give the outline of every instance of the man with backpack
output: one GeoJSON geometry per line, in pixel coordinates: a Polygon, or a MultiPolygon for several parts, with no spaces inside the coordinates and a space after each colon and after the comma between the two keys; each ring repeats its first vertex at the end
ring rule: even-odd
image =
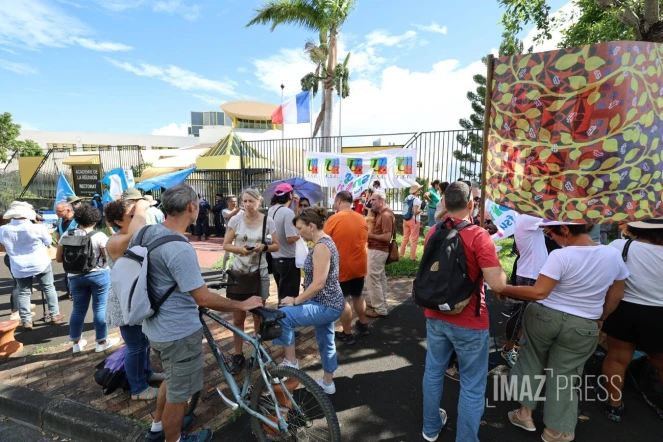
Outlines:
{"type": "Polygon", "coordinates": [[[478,433],[484,409],[489,355],[489,316],[485,302],[484,279],[492,289],[499,292],[506,286],[506,276],[501,268],[495,247],[487,231],[471,222],[474,203],[470,186],[462,182],[453,182],[445,191],[445,199],[448,217],[430,230],[426,239],[424,254],[413,287],[414,302],[425,307],[424,312],[427,319],[427,355],[423,383],[424,401],[423,438],[428,441],[436,441],[447,420],[447,412],[440,407],[445,372],[452,354],[456,352],[460,368],[461,386],[458,408],[457,441],[478,441],[478,433]]]}
{"type": "Polygon", "coordinates": [[[187,402],[192,395],[203,388],[203,372],[204,360],[202,342],[202,327],[199,319],[198,306],[205,307],[218,311],[246,311],[263,305],[260,297],[253,297],[243,302],[234,301],[211,292],[202,277],[196,253],[184,235],[189,225],[198,218],[200,203],[197,193],[189,186],[179,185],[164,191],[161,200],[167,217],[164,223],[145,227],[136,233],[129,244],[129,250],[114,265],[112,273],[113,288],[122,305],[123,317],[127,318],[137,310],[141,301],[157,311],[152,314],[148,313],[127,322],[131,325],[143,320],[143,331],[150,341],[150,345],[161,361],[166,379],[160,386],[154,420],[146,437],[150,440],[162,440],[188,442],[209,442],[213,436],[211,430],[204,430],[192,436],[181,433],[187,402]],[[126,265],[132,261],[126,254],[139,252],[141,248],[148,268],[126,265]],[[127,298],[131,303],[130,312],[124,307],[127,298]],[[140,291],[132,288],[140,286],[148,289],[140,291]],[[148,290],[152,295],[153,303],[148,300],[148,290]]]}

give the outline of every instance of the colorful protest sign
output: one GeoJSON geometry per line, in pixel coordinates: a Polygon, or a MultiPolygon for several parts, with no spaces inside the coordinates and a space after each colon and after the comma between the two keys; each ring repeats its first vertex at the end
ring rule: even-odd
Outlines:
{"type": "Polygon", "coordinates": [[[358,183],[365,184],[364,177],[369,176],[368,180],[380,180],[383,188],[401,188],[408,187],[416,181],[416,170],[417,158],[415,149],[387,149],[379,151],[365,152],[354,154],[307,152],[305,162],[305,179],[325,187],[331,187],[336,189],[338,185],[346,187],[352,182],[352,189],[358,187],[358,183]]]}
{"type": "Polygon", "coordinates": [[[663,150],[661,139],[663,132],[663,45],[645,42],[610,42],[581,47],[495,59],[489,140],[487,184],[488,196],[497,203],[520,212],[548,219],[570,221],[583,219],[593,222],[627,221],[663,215],[661,204],[663,193],[663,150]]]}
{"type": "Polygon", "coordinates": [[[371,183],[371,174],[359,175],[354,175],[348,171],[342,181],[342,182],[337,185],[335,189],[334,194],[343,191],[348,191],[352,193],[354,199],[359,198],[363,192],[369,188],[371,183]]]}
{"type": "Polygon", "coordinates": [[[519,214],[518,212],[499,205],[488,199],[485,199],[485,209],[487,214],[490,215],[492,222],[498,229],[497,233],[493,234],[491,238],[494,242],[514,235],[515,231],[515,219],[519,214]]]}

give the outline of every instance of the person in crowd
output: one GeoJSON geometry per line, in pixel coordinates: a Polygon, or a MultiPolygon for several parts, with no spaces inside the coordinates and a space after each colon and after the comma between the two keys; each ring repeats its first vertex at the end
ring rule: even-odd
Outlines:
{"type": "Polygon", "coordinates": [[[630,273],[616,248],[596,244],[589,238],[587,225],[553,221],[540,224],[546,231],[563,248],[552,251],[533,286],[506,286],[502,291],[494,287],[496,299],[501,300],[508,296],[525,301],[533,301],[525,311],[522,340],[517,363],[511,370],[511,375],[517,386],[517,398],[522,407],[507,413],[512,424],[527,431],[537,431],[531,416],[537,404],[534,397],[526,391],[539,391],[540,375],[545,375],[546,391],[543,418],[545,426],[541,439],[546,442],[564,442],[574,440],[578,411],[578,398],[574,391],[574,377],[582,372],[585,363],[594,352],[598,343],[600,329],[604,321],[615,309],[624,295],[624,282],[630,273]]]}
{"type": "MultiPolygon", "coordinates": [[[[164,215],[162,211],[157,207],[158,202],[154,199],[152,195],[145,195],[143,199],[141,199],[148,203],[148,207],[145,214],[146,220],[146,225],[150,225],[159,224],[163,223],[164,219],[164,215]]],[[[137,202],[142,200],[133,200],[137,202]]]]}
{"type": "Polygon", "coordinates": [[[413,183],[410,188],[410,194],[404,199],[404,212],[408,211],[406,208],[411,205],[411,218],[403,221],[403,240],[400,249],[400,254],[401,258],[405,258],[405,252],[409,241],[410,245],[410,261],[416,261],[416,253],[421,225],[421,208],[422,202],[418,195],[420,194],[422,186],[417,183],[413,183]]]}
{"type": "Polygon", "coordinates": [[[626,371],[637,348],[647,353],[649,360],[656,369],[662,386],[663,384],[663,309],[663,275],[660,264],[663,260],[663,217],[642,221],[629,223],[627,228],[632,239],[632,243],[622,238],[609,244],[621,254],[627,246],[626,263],[630,276],[626,279],[624,297],[615,310],[605,321],[603,330],[608,336],[608,352],[603,364],[603,373],[609,381],[604,384],[610,396],[605,406],[606,415],[613,421],[621,422],[624,409],[622,394],[626,371]]]}
{"type": "Polygon", "coordinates": [[[324,231],[334,242],[337,248],[340,260],[339,279],[341,289],[345,298],[345,307],[340,321],[343,328],[343,332],[336,332],[336,338],[349,345],[354,345],[356,341],[352,332],[352,311],[350,300],[358,317],[354,327],[360,335],[366,335],[370,333],[366,316],[366,304],[363,295],[364,282],[367,272],[367,253],[368,227],[364,217],[352,210],[352,194],[347,191],[341,191],[335,195],[334,206],[335,214],[330,217],[325,224],[324,231]]]}
{"type": "Polygon", "coordinates": [[[79,197],[75,195],[74,195],[66,197],[66,202],[72,205],[72,210],[74,210],[79,207],[83,203],[82,198],[79,197]]]}
{"type": "Polygon", "coordinates": [[[445,192],[450,183],[447,182],[442,182],[439,186],[439,194],[440,198],[438,202],[435,207],[435,213],[434,217],[436,222],[439,222],[443,220],[447,213],[444,202],[444,198],[445,192]]]}
{"type": "MultiPolygon", "coordinates": [[[[228,224],[223,246],[225,251],[235,255],[232,266],[232,271],[239,274],[260,271],[259,295],[264,302],[268,299],[270,284],[266,252],[275,253],[280,251],[279,238],[275,223],[269,216],[261,214],[259,209],[263,199],[259,191],[254,188],[246,188],[241,195],[244,209],[243,214],[234,216],[228,224]],[[272,235],[272,244],[263,242],[267,235],[272,235]],[[267,216],[266,225],[263,219],[267,216]]],[[[237,335],[234,335],[234,351],[232,369],[232,373],[239,373],[245,361],[243,353],[243,339],[237,335]]],[[[247,312],[237,311],[233,315],[233,324],[243,331],[247,312]]],[[[246,299],[246,297],[228,294],[228,298],[240,301],[246,299]]],[[[258,318],[254,316],[254,329],[259,330],[258,318]]]]}
{"type": "MultiPolygon", "coordinates": [[[[106,251],[106,244],[109,238],[102,232],[98,232],[90,237],[93,254],[93,260],[95,264],[88,273],[67,273],[73,299],[73,309],[70,321],[70,340],[74,343],[72,351],[76,353],[84,351],[87,341],[82,336],[86,313],[92,299],[93,319],[96,342],[96,352],[101,352],[116,345],[119,341],[118,337],[108,338],[107,333],[108,329],[105,319],[108,295],[110,288],[110,271],[107,264],[106,251]]],[[[88,205],[80,205],[74,212],[77,228],[65,235],[86,236],[92,232],[102,216],[100,210],[88,205]]],[[[64,258],[63,237],[59,241],[56,257],[57,262],[62,263],[64,258]]]]}
{"type": "Polygon", "coordinates": [[[369,216],[371,214],[371,210],[370,210],[372,205],[371,198],[374,192],[374,189],[370,188],[368,189],[362,193],[363,197],[364,205],[362,214],[365,216],[369,216]]]}
{"type": "MultiPolygon", "coordinates": [[[[546,262],[548,257],[543,230],[538,225],[545,220],[530,215],[522,214],[515,218],[515,227],[514,240],[520,254],[516,271],[516,286],[534,286],[541,270],[546,262]]],[[[501,355],[511,368],[516,363],[518,355],[516,345],[520,338],[522,330],[522,322],[525,310],[529,302],[524,301],[517,304],[512,314],[515,318],[515,325],[502,350],[501,355]]]]}
{"type": "Polygon", "coordinates": [[[294,220],[294,222],[301,237],[306,241],[315,243],[307,256],[304,268],[305,273],[304,290],[297,298],[287,297],[281,300],[280,305],[286,317],[280,321],[282,326],[282,336],[273,341],[274,345],[284,346],[284,358],[281,364],[283,366],[299,368],[299,362],[296,357],[295,339],[294,332],[295,327],[314,326],[323,369],[323,377],[317,381],[325,393],[334,395],[336,388],[332,377],[338,366],[334,336],[334,322],[341,317],[345,304],[343,294],[339,282],[339,255],[333,240],[323,230],[327,213],[326,209],[318,207],[304,209],[294,220]]]}
{"type": "MultiPolygon", "coordinates": [[[[57,242],[66,232],[77,228],[77,224],[74,218],[74,209],[71,203],[63,201],[56,204],[55,209],[58,219],[55,225],[56,231],[55,238],[57,242]]],[[[68,278],[65,275],[64,279],[66,291],[66,295],[68,299],[72,299],[71,292],[69,286],[68,278]]]]}
{"type": "Polygon", "coordinates": [[[374,191],[371,197],[371,210],[375,216],[374,222],[368,224],[369,231],[368,236],[368,266],[367,291],[370,304],[366,316],[373,318],[383,317],[388,315],[387,302],[388,284],[385,269],[390,247],[391,240],[396,227],[394,214],[387,205],[385,193],[381,191],[374,191]]]}
{"type": "Polygon", "coordinates": [[[375,191],[383,191],[385,190],[384,187],[383,189],[379,180],[375,180],[372,185],[372,189],[375,191]]]}
{"type": "MultiPolygon", "coordinates": [[[[470,302],[460,313],[453,315],[424,308],[427,325],[427,351],[423,384],[423,400],[424,408],[423,437],[428,441],[435,441],[446,424],[447,412],[440,407],[446,370],[454,350],[457,356],[460,372],[460,392],[456,430],[456,442],[478,441],[478,433],[484,409],[490,346],[489,339],[489,316],[485,301],[484,284],[480,282],[480,316],[476,316],[477,296],[472,296],[470,302]]],[[[494,290],[500,291],[506,286],[506,276],[501,267],[494,244],[486,231],[472,224],[459,232],[464,249],[469,278],[474,281],[481,277],[494,290]]],[[[470,187],[462,182],[455,182],[446,187],[445,200],[448,217],[443,221],[448,229],[465,221],[471,222],[474,205],[470,187]]],[[[426,239],[426,244],[437,229],[437,225],[430,229],[426,239]]]]}
{"type": "Polygon", "coordinates": [[[423,197],[426,201],[428,203],[427,208],[427,218],[428,226],[431,227],[435,224],[435,216],[437,204],[441,201],[440,188],[440,181],[436,179],[431,184],[430,188],[424,193],[423,197]]]}
{"type": "MultiPolygon", "coordinates": [[[[167,243],[153,250],[150,254],[149,284],[155,294],[163,294],[175,285],[175,290],[161,306],[158,314],[144,320],[142,328],[164,369],[165,379],[159,389],[152,425],[146,436],[149,440],[164,440],[168,442],[209,442],[213,436],[213,431],[205,430],[189,436],[182,431],[187,402],[194,393],[203,389],[203,373],[204,359],[202,343],[202,328],[199,318],[198,306],[220,311],[247,311],[262,305],[260,298],[254,297],[242,302],[233,301],[211,292],[202,278],[195,251],[189,243],[180,241],[167,243]]],[[[143,238],[143,243],[148,244],[158,238],[168,235],[184,235],[189,225],[197,219],[200,205],[198,195],[189,185],[178,185],[165,190],[161,199],[166,216],[164,223],[148,226],[143,238]]],[[[134,236],[127,247],[136,245],[134,236]]]]}
{"type": "Polygon", "coordinates": [[[33,327],[31,308],[31,301],[32,289],[34,279],[41,287],[46,299],[51,317],[51,323],[58,323],[64,321],[64,315],[60,314],[57,293],[55,289],[51,260],[45,249],[51,247],[52,238],[43,224],[35,224],[31,221],[36,218],[36,214],[31,205],[25,202],[13,201],[2,218],[11,220],[9,224],[0,227],[0,243],[4,245],[9,261],[9,265],[11,273],[16,282],[18,310],[23,331],[31,331],[33,327]]]}
{"type": "Polygon", "coordinates": [[[215,231],[216,236],[219,238],[223,237],[225,234],[226,226],[224,218],[222,213],[227,207],[226,201],[222,193],[217,193],[215,196],[215,204],[211,210],[214,215],[213,215],[215,231]]]}
{"type": "Polygon", "coordinates": [[[202,235],[205,235],[205,240],[209,240],[210,233],[209,218],[209,214],[211,211],[211,207],[209,203],[203,198],[198,193],[198,197],[200,201],[200,205],[198,217],[196,221],[195,228],[195,233],[198,237],[198,241],[202,241],[202,235]]]}
{"type": "MultiPolygon", "coordinates": [[[[151,400],[156,398],[158,394],[158,388],[149,387],[148,382],[164,381],[165,377],[164,373],[156,373],[151,370],[149,341],[142,330],[142,325],[129,325],[124,322],[119,299],[111,287],[109,291],[105,320],[108,327],[114,328],[118,326],[127,349],[124,365],[126,375],[130,388],[132,400],[151,400]]],[[[108,264],[111,270],[118,259],[123,256],[128,247],[129,243],[136,232],[147,225],[147,214],[150,207],[149,199],[134,201],[120,199],[109,203],[105,207],[105,217],[109,226],[115,233],[108,241],[106,245],[106,255],[108,264]]]]}
{"type": "MultiPolygon", "coordinates": [[[[300,237],[293,223],[296,214],[289,208],[293,200],[293,187],[287,183],[282,183],[277,186],[274,193],[273,203],[268,211],[268,216],[273,220],[276,227],[277,236],[280,240],[278,251],[271,254],[272,258],[273,274],[277,286],[278,300],[288,297],[298,297],[301,280],[301,271],[296,265],[296,244],[300,237]]],[[[307,199],[300,199],[299,203],[301,208],[302,201],[307,199]]]]}
{"type": "MultiPolygon", "coordinates": [[[[233,195],[229,195],[226,200],[227,204],[226,208],[222,210],[222,215],[224,219],[224,225],[227,227],[230,221],[234,216],[243,212],[237,203],[237,197],[233,195]]],[[[227,276],[225,273],[231,254],[224,249],[224,253],[221,268],[224,273],[223,275],[223,279],[226,280],[227,276]]],[[[225,233],[224,236],[225,239],[225,233]]]]}
{"type": "Polygon", "coordinates": [[[103,209],[104,205],[101,200],[101,195],[97,193],[98,194],[94,194],[93,198],[90,203],[91,206],[96,208],[102,212],[103,214],[103,209]]]}
{"type": "Polygon", "coordinates": [[[303,210],[311,206],[310,200],[308,198],[304,197],[300,197],[299,200],[297,207],[298,205],[298,210],[297,214],[303,210]]]}

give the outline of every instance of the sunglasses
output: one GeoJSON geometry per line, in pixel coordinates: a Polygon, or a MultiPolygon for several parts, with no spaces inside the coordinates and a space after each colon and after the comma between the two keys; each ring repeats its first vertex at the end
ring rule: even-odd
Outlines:
{"type": "Polygon", "coordinates": [[[481,197],[476,197],[472,199],[475,201],[473,202],[479,202],[481,201],[481,197]]]}
{"type": "Polygon", "coordinates": [[[305,207],[305,208],[309,207],[309,204],[305,203],[301,203],[300,202],[299,207],[305,207]]]}

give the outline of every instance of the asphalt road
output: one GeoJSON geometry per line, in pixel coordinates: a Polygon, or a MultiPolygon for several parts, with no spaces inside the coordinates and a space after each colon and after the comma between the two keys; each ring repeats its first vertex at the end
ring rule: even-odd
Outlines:
{"type": "Polygon", "coordinates": [[[0,416],[0,442],[50,442],[54,440],[64,441],[66,439],[55,438],[56,436],[45,434],[38,429],[24,425],[18,423],[7,419],[5,419],[0,416]]]}
{"type": "MultiPolygon", "coordinates": [[[[425,321],[419,307],[409,301],[390,312],[389,317],[375,322],[370,336],[360,338],[354,346],[338,344],[339,369],[336,373],[336,394],[330,397],[339,417],[344,441],[378,442],[425,441],[421,436],[422,416],[422,383],[426,351],[425,338],[425,321]]],[[[626,440],[663,441],[663,422],[628,385],[624,395],[627,408],[626,421],[620,424],[610,421],[604,416],[602,404],[596,401],[596,394],[589,389],[588,400],[580,403],[579,412],[588,420],[579,420],[576,432],[576,441],[622,442],[626,440]]],[[[541,406],[534,416],[539,433],[529,433],[512,426],[507,419],[507,412],[518,407],[514,402],[492,401],[493,383],[489,378],[487,392],[488,407],[485,411],[478,439],[484,442],[539,440],[543,427],[541,406]]],[[[449,413],[449,421],[438,441],[455,441],[456,413],[460,384],[445,378],[443,399],[441,405],[449,413]]],[[[217,442],[256,441],[251,433],[248,415],[244,414],[234,422],[217,431],[213,440],[217,442]]],[[[493,323],[498,331],[503,330],[504,317],[499,314],[504,305],[500,304],[493,308],[493,323]]],[[[321,375],[320,365],[308,371],[315,380],[321,375]]],[[[497,352],[491,355],[491,363],[503,364],[497,352]]],[[[598,366],[590,360],[588,370],[596,370],[598,366]]]]}

